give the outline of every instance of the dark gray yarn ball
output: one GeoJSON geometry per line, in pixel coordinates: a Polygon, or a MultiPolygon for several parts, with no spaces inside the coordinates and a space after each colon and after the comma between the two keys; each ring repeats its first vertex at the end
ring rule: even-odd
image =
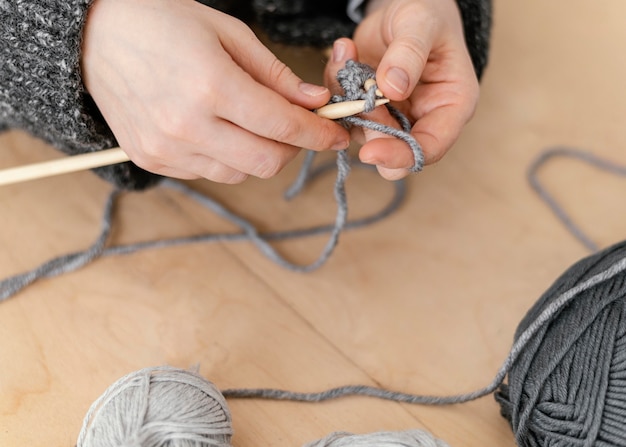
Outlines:
{"type": "MultiPolygon", "coordinates": [[[[626,272],[622,272],[582,292],[544,324],[526,346],[508,373],[508,383],[501,386],[496,394],[503,416],[509,420],[519,446],[564,446],[626,446],[626,272]]],[[[609,267],[626,257],[626,242],[622,242],[584,259],[571,267],[552,285],[529,311],[518,327],[515,338],[519,336],[556,297],[609,267]]]]}

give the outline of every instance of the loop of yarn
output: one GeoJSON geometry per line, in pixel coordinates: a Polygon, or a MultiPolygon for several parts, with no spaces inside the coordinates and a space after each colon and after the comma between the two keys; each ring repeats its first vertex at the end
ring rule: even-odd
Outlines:
{"type": "Polygon", "coordinates": [[[567,147],[554,147],[542,151],[539,155],[530,165],[527,172],[527,178],[531,187],[544,202],[566,229],[590,251],[595,252],[599,250],[598,246],[580,227],[568,214],[555,198],[548,191],[539,178],[539,172],[543,166],[553,159],[560,158],[569,158],[581,161],[595,168],[620,177],[626,177],[626,166],[619,165],[612,161],[603,159],[589,152],[567,147]]]}
{"type": "Polygon", "coordinates": [[[422,430],[413,429],[402,431],[386,431],[364,434],[354,434],[346,432],[335,432],[322,439],[308,443],[303,447],[449,447],[449,445],[443,441],[435,438],[432,434],[422,430]]]}
{"type": "Polygon", "coordinates": [[[214,385],[195,373],[168,367],[153,367],[134,372],[120,379],[108,388],[104,394],[93,403],[86,416],[77,443],[78,447],[229,447],[232,434],[232,418],[225,400],[214,385]]]}

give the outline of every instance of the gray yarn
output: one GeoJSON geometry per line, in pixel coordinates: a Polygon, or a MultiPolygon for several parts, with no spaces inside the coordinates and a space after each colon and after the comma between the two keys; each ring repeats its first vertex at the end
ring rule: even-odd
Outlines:
{"type": "Polygon", "coordinates": [[[552,159],[560,157],[577,159],[606,172],[619,176],[626,177],[626,166],[621,166],[611,161],[602,159],[591,153],[567,147],[555,147],[543,151],[530,165],[527,172],[527,177],[531,186],[539,196],[572,235],[582,243],[586,248],[592,252],[598,251],[599,247],[571,218],[563,208],[541,183],[538,174],[541,168],[552,159]]]}
{"type": "MultiPolygon", "coordinates": [[[[388,203],[380,210],[362,218],[343,221],[346,214],[339,211],[335,223],[291,230],[268,232],[259,232],[253,224],[234,213],[218,202],[199,193],[183,183],[168,179],[161,182],[162,187],[169,188],[177,191],[239,227],[241,231],[229,233],[208,233],[190,236],[149,241],[105,247],[115,216],[115,204],[123,193],[117,190],[111,193],[107,200],[101,223],[101,231],[94,244],[85,250],[56,257],[29,271],[0,280],[0,302],[15,295],[36,281],[45,278],[50,278],[77,270],[96,260],[100,257],[130,254],[149,249],[158,249],[198,243],[231,242],[249,241],[256,245],[262,253],[285,268],[295,271],[308,271],[322,265],[330,256],[340,233],[337,221],[342,225],[342,230],[349,230],[368,226],[386,218],[400,207],[406,196],[406,185],[404,181],[393,182],[394,194],[388,203]],[[327,233],[331,233],[329,240],[317,260],[305,266],[291,262],[278,253],[268,242],[316,236],[327,233]]],[[[331,165],[326,164],[312,171],[309,175],[309,181],[330,170],[331,165]]],[[[369,166],[359,165],[360,167],[369,168],[369,166]]]]}
{"type": "Polygon", "coordinates": [[[491,382],[484,387],[470,392],[446,396],[435,396],[414,394],[394,391],[388,389],[363,385],[347,385],[319,392],[307,393],[301,393],[269,388],[262,388],[228,389],[223,391],[224,396],[228,398],[255,398],[279,400],[289,400],[307,402],[319,402],[349,396],[365,396],[394,401],[413,404],[444,405],[462,403],[478,399],[494,392],[501,384],[514,363],[533,338],[546,322],[550,320],[581,293],[587,291],[626,270],[626,256],[597,274],[563,292],[547,306],[519,336],[513,345],[507,357],[491,382]]]}
{"type": "MultiPolygon", "coordinates": [[[[503,407],[503,413],[511,422],[520,447],[590,445],[613,447],[622,446],[626,440],[626,395],[623,390],[626,379],[626,328],[619,324],[623,319],[626,288],[626,241],[577,263],[561,276],[530,311],[520,325],[513,347],[491,384],[473,392],[443,397],[415,395],[366,386],[347,386],[317,393],[301,393],[271,389],[232,389],[219,393],[214,386],[195,374],[169,367],[153,368],[132,373],[114,384],[91,407],[85,419],[77,447],[153,447],[165,445],[173,447],[226,447],[231,436],[230,415],[223,397],[237,398],[246,397],[317,402],[349,395],[365,395],[402,402],[439,405],[467,402],[491,393],[501,386],[497,396],[503,407]],[[501,384],[509,373],[509,385],[501,384]],[[586,362],[591,357],[598,358],[596,363],[586,362]],[[199,391],[186,390],[190,384],[199,391]]],[[[334,433],[304,447],[448,447],[445,443],[422,431],[410,430],[401,432],[383,432],[361,435],[334,433]]]]}
{"type": "Polygon", "coordinates": [[[305,444],[305,447],[450,447],[443,441],[435,438],[429,433],[425,431],[412,429],[413,430],[386,432],[388,431],[357,435],[346,432],[335,432],[322,439],[305,444]]]}
{"type": "MultiPolygon", "coordinates": [[[[167,366],[147,368],[128,374],[114,383],[92,404],[86,415],[78,438],[77,447],[229,447],[232,434],[232,419],[225,398],[216,387],[197,373],[167,366]]],[[[394,432],[380,432],[360,435],[344,432],[335,432],[321,439],[308,443],[303,447],[449,447],[446,443],[433,437],[430,433],[420,430],[407,430],[394,432]]]]}
{"type": "Polygon", "coordinates": [[[101,231],[96,240],[89,248],[83,251],[66,254],[52,259],[42,264],[38,267],[30,271],[10,277],[0,281],[0,302],[14,295],[29,285],[41,278],[48,277],[52,277],[76,270],[88,264],[103,255],[106,242],[110,234],[112,221],[110,217],[112,216],[115,202],[120,192],[116,190],[109,195],[104,207],[104,211],[105,219],[102,220],[101,227],[101,231]]]}
{"type": "Polygon", "coordinates": [[[77,447],[229,447],[232,434],[232,418],[226,402],[221,394],[214,385],[195,373],[169,367],[153,367],[134,372],[118,380],[99,398],[92,404],[85,418],[78,438],[77,447]]]}
{"type": "MultiPolygon", "coordinates": [[[[344,91],[344,95],[333,95],[330,101],[332,103],[357,100],[366,100],[365,112],[371,112],[375,107],[377,85],[373,85],[367,92],[362,87],[366,80],[375,78],[375,71],[369,66],[349,59],[344,68],[338,71],[337,80],[344,91]]],[[[414,165],[410,168],[410,172],[418,172],[423,169],[424,159],[422,148],[410,132],[412,127],[408,118],[397,109],[389,104],[385,104],[392,116],[398,121],[402,128],[402,130],[370,120],[364,119],[358,116],[349,116],[340,120],[346,127],[357,126],[371,129],[400,139],[409,145],[414,157],[414,165]]]]}
{"type": "MultiPolygon", "coordinates": [[[[267,258],[286,269],[298,272],[309,272],[322,266],[331,256],[341,233],[346,227],[354,228],[372,223],[385,217],[398,207],[404,195],[404,187],[396,181],[396,193],[389,206],[374,215],[348,223],[348,208],[345,187],[345,183],[350,170],[350,161],[346,150],[338,151],[336,162],[337,174],[334,186],[334,195],[337,206],[337,212],[334,224],[330,226],[322,226],[298,230],[265,234],[261,234],[254,225],[245,219],[229,211],[226,207],[182,184],[168,179],[164,180],[162,184],[187,196],[239,227],[241,233],[229,234],[213,234],[148,242],[104,248],[112,226],[114,204],[119,192],[113,192],[107,201],[102,223],[102,230],[95,243],[86,250],[57,257],[28,272],[10,277],[0,281],[0,302],[14,295],[40,278],[51,277],[76,270],[102,256],[118,254],[126,254],[149,248],[169,247],[189,243],[234,240],[247,240],[253,243],[267,258]],[[276,250],[268,241],[273,240],[312,236],[323,232],[330,232],[329,239],[318,258],[309,264],[302,265],[289,261],[276,250]]],[[[376,86],[365,92],[362,87],[365,80],[374,77],[374,71],[368,66],[349,61],[345,68],[339,71],[338,80],[347,93],[345,97],[334,96],[334,102],[349,100],[359,97],[367,97],[368,111],[374,107],[376,86]]],[[[358,125],[371,128],[397,137],[407,142],[416,156],[413,171],[419,171],[423,164],[423,155],[418,144],[409,132],[410,126],[407,118],[393,108],[392,112],[406,129],[403,131],[355,117],[345,118],[344,125],[358,125]]],[[[312,168],[314,153],[309,151],[296,180],[285,194],[286,199],[291,199],[303,189],[307,182],[317,175],[312,168]]],[[[325,166],[320,172],[326,170],[325,166]]]]}
{"type": "Polygon", "coordinates": [[[626,242],[621,242],[574,264],[547,290],[522,320],[516,332],[516,339],[520,340],[544,314],[552,314],[541,323],[533,338],[528,340],[508,375],[508,383],[501,386],[495,396],[501,406],[502,415],[510,422],[519,447],[550,446],[584,446],[621,447],[626,445],[626,329],[624,312],[626,308],[626,276],[623,272],[626,261],[626,242]],[[566,303],[559,302],[559,292],[589,282],[596,282],[588,289],[580,288],[577,298],[566,303]],[[601,275],[610,280],[601,280],[601,275]]]}

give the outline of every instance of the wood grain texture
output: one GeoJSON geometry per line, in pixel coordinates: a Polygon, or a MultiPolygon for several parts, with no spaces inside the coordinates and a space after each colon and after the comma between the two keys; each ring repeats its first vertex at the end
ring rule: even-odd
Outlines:
{"type": "MultiPolygon", "coordinates": [[[[270,386],[311,392],[348,383],[378,384],[407,392],[446,394],[468,391],[487,384],[508,352],[516,325],[535,300],[563,270],[586,253],[529,189],[524,175],[528,165],[544,148],[557,144],[583,148],[618,162],[626,160],[626,94],[622,86],[626,71],[626,61],[621,55],[626,29],[622,26],[626,5],[618,0],[592,4],[581,0],[547,2],[495,2],[496,16],[490,65],[483,80],[481,101],[476,115],[448,157],[409,180],[409,200],[397,214],[374,226],[344,233],[333,257],[322,269],[310,274],[291,274],[268,262],[248,243],[193,245],[104,259],[74,273],[37,283],[0,306],[0,446],[73,446],[88,405],[120,376],[141,367],[166,364],[182,367],[199,365],[201,373],[222,388],[270,386]]],[[[259,445],[295,447],[336,430],[362,432],[424,427],[454,446],[514,446],[513,437],[494,400],[490,396],[469,404],[438,408],[403,405],[356,397],[317,405],[279,402],[232,401],[236,447],[259,445]]],[[[88,171],[0,188],[0,274],[4,277],[33,267],[49,257],[87,246],[96,235],[103,203],[111,188],[88,171]]],[[[218,198],[267,229],[291,228],[332,220],[335,209],[330,175],[290,203],[280,198],[297,171],[297,162],[271,181],[251,180],[234,188],[195,180],[191,185],[218,198]]],[[[605,246],[624,238],[623,179],[612,178],[572,160],[549,164],[542,172],[542,180],[598,243],[605,246]]],[[[172,191],[158,189],[122,198],[113,243],[231,229],[228,225],[172,191]]],[[[7,167],[59,157],[52,148],[16,130],[0,135],[0,166],[7,167]]],[[[383,204],[391,195],[391,186],[371,173],[355,170],[348,181],[351,216],[359,216],[383,204]]],[[[279,48],[275,49],[306,79],[319,80],[321,58],[310,52],[279,48]]],[[[324,244],[325,236],[276,245],[294,260],[311,261],[324,244]]]]}

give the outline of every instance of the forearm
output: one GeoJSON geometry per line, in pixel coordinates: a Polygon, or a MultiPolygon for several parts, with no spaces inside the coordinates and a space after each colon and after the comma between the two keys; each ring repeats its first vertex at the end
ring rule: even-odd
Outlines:
{"type": "MultiPolygon", "coordinates": [[[[2,54],[2,63],[0,67],[0,127],[20,128],[50,143],[69,154],[94,151],[116,145],[115,138],[102,118],[85,89],[81,79],[80,60],[82,34],[91,0],[59,0],[37,1],[16,0],[11,2],[4,2],[0,7],[0,50],[2,54]]],[[[106,178],[126,187],[141,187],[146,180],[135,178],[134,173],[135,167],[124,164],[113,168],[98,171],[106,178]]]]}

